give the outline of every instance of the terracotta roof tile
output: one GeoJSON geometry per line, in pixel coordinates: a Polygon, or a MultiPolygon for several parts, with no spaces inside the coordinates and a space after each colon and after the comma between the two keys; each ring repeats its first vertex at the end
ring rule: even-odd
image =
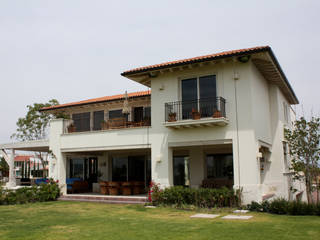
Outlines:
{"type": "Polygon", "coordinates": [[[228,57],[236,55],[247,54],[252,53],[258,51],[266,51],[272,49],[268,46],[260,46],[258,47],[257,47],[242,49],[227,51],[201,56],[190,58],[179,60],[167,62],[159,64],[152,65],[136,68],[126,71],[120,74],[124,76],[128,75],[157,69],[187,64],[190,63],[207,61],[216,59],[224,57],[228,57]]]}
{"type": "Polygon", "coordinates": [[[16,162],[23,161],[29,161],[31,157],[32,157],[34,156],[24,155],[17,155],[19,156],[15,156],[14,161],[18,161],[16,162]]]}
{"type": "MultiPolygon", "coordinates": [[[[96,103],[106,102],[111,101],[124,99],[124,94],[119,94],[117,95],[107,96],[96,98],[84,100],[76,102],[67,103],[53,106],[42,108],[41,111],[58,109],[63,108],[76,106],[80,105],[84,105],[96,103]]],[[[149,90],[145,91],[143,91],[128,93],[128,97],[130,98],[147,96],[151,95],[151,91],[149,90]]]]}

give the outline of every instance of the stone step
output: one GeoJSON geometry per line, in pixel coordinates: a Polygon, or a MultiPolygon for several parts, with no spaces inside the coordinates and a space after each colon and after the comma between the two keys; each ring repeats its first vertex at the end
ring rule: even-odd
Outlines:
{"type": "Polygon", "coordinates": [[[110,203],[119,204],[143,204],[147,202],[147,197],[142,197],[122,196],[100,196],[80,195],[63,195],[57,200],[64,201],[73,201],[92,202],[110,203]]]}

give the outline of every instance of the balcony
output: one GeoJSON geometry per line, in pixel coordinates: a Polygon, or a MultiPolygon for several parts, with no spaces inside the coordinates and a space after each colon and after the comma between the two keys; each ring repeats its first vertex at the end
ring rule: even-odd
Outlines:
{"type": "Polygon", "coordinates": [[[107,120],[107,121],[103,120],[100,124],[96,124],[92,127],[91,125],[90,127],[90,120],[85,118],[81,119],[77,119],[76,121],[72,120],[66,122],[64,128],[64,133],[70,133],[89,132],[93,132],[110,130],[121,129],[127,129],[132,128],[147,127],[151,126],[151,119],[149,118],[145,118],[144,120],[138,121],[128,121],[126,117],[121,117],[123,118],[116,118],[107,120]]]}
{"type": "Polygon", "coordinates": [[[228,120],[226,116],[225,106],[226,100],[222,97],[218,97],[214,98],[210,98],[198,99],[190,101],[181,101],[165,103],[165,121],[164,126],[177,129],[180,128],[191,128],[195,127],[216,126],[224,126],[228,124],[228,120]]]}

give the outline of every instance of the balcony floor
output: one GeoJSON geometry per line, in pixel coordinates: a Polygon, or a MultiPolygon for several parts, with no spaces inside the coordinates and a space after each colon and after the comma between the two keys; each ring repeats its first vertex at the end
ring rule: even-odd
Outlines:
{"type": "Polygon", "coordinates": [[[165,122],[164,125],[165,126],[169,128],[177,129],[186,128],[207,127],[214,126],[224,126],[228,124],[229,122],[230,121],[226,118],[223,117],[219,118],[204,118],[196,120],[191,119],[185,120],[176,121],[170,122],[165,122]]]}

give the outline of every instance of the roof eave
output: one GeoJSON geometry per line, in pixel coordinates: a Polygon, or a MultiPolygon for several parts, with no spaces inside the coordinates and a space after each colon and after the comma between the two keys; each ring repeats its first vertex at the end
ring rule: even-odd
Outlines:
{"type": "Polygon", "coordinates": [[[175,67],[187,65],[196,63],[207,62],[209,61],[223,59],[223,58],[236,57],[251,54],[257,53],[264,52],[271,49],[268,45],[264,47],[259,49],[255,49],[249,50],[245,52],[240,52],[222,55],[220,56],[214,56],[203,59],[197,59],[189,61],[177,63],[173,63],[169,65],[155,67],[145,68],[146,69],[133,70],[125,71],[120,74],[123,76],[129,78],[129,76],[134,75],[141,73],[146,73],[152,71],[160,70],[175,67]]]}

